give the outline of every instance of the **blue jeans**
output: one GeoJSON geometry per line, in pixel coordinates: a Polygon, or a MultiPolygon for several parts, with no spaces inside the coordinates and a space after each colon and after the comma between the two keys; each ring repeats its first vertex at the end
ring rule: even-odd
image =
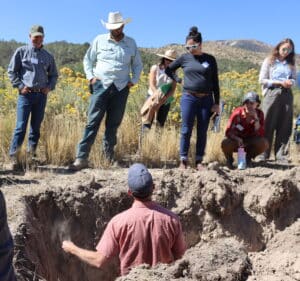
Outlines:
{"type": "Polygon", "coordinates": [[[90,98],[90,102],[88,112],[88,120],[84,132],[82,140],[78,143],[76,158],[87,159],[89,155],[92,146],[95,140],[102,120],[106,112],[105,131],[103,139],[103,151],[105,155],[109,160],[113,160],[114,152],[114,147],[117,143],[117,130],[120,125],[124,115],[127,100],[130,88],[126,87],[120,91],[116,88],[114,84],[110,85],[107,89],[104,89],[101,81],[97,79],[97,82],[92,85],[92,94],[90,98]]]}
{"type": "Polygon", "coordinates": [[[196,161],[202,161],[205,151],[207,136],[207,132],[211,114],[211,110],[213,103],[213,99],[212,95],[207,96],[199,98],[191,95],[187,93],[183,93],[181,100],[181,110],[182,124],[181,128],[180,151],[180,160],[187,160],[190,144],[190,140],[195,119],[197,117],[197,129],[196,152],[196,161]]]}
{"type": "Polygon", "coordinates": [[[19,94],[17,104],[17,114],[16,127],[14,131],[9,153],[11,157],[16,154],[16,153],[23,143],[25,136],[29,117],[31,114],[30,125],[30,130],[28,138],[28,151],[35,151],[40,137],[40,127],[44,117],[46,103],[47,101],[47,95],[40,93],[29,93],[25,94],[19,94]]]}

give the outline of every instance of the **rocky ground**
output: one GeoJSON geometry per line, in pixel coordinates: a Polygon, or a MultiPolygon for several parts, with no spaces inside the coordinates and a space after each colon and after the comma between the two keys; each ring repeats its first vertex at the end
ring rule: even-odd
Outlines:
{"type": "Polygon", "coordinates": [[[300,166],[281,165],[271,162],[265,165],[243,170],[230,170],[211,163],[207,171],[199,172],[191,168],[184,171],[176,169],[150,169],[154,177],[156,188],[153,196],[156,201],[178,214],[181,220],[189,248],[183,258],[170,265],[159,265],[152,269],[142,265],[134,269],[126,277],[117,277],[118,260],[113,261],[105,270],[94,269],[61,251],[61,240],[71,239],[82,247],[93,249],[111,217],[130,206],[132,201],[127,195],[127,168],[101,170],[97,169],[88,169],[75,173],[69,173],[66,168],[41,167],[36,171],[28,171],[22,174],[13,174],[9,171],[0,171],[0,187],[6,197],[9,219],[9,224],[15,240],[15,265],[20,280],[76,281],[89,280],[137,280],[141,281],[168,280],[236,281],[240,280],[259,281],[281,281],[300,280],[300,166]]]}

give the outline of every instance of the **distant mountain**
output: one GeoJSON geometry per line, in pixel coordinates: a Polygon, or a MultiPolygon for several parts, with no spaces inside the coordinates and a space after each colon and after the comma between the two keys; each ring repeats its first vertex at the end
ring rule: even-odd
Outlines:
{"type": "Polygon", "coordinates": [[[218,40],[213,42],[218,43],[222,45],[225,45],[237,48],[245,49],[246,50],[256,52],[268,53],[272,51],[273,46],[270,45],[260,41],[254,40],[218,40]]]}

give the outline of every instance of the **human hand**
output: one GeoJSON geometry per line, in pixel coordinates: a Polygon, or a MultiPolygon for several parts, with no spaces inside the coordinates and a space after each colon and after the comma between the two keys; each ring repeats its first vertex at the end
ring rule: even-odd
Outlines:
{"type": "Polygon", "coordinates": [[[20,91],[21,94],[26,94],[30,92],[30,88],[26,86],[24,86],[20,91]]]}
{"type": "Polygon", "coordinates": [[[243,147],[245,145],[243,143],[243,139],[239,138],[241,137],[236,137],[236,141],[238,142],[239,147],[243,147]]]}
{"type": "Polygon", "coordinates": [[[95,77],[93,77],[90,81],[90,83],[91,85],[95,84],[98,79],[95,77]]]}
{"type": "Polygon", "coordinates": [[[128,81],[127,86],[129,89],[135,85],[131,82],[129,82],[128,81]]]}
{"type": "Polygon", "coordinates": [[[74,248],[76,247],[74,243],[71,241],[69,241],[65,240],[64,242],[63,240],[62,246],[63,250],[68,253],[72,253],[74,248]]]}
{"type": "Polygon", "coordinates": [[[220,108],[219,104],[214,104],[211,109],[211,112],[215,112],[217,114],[221,113],[220,112],[220,108]]]}
{"type": "Polygon", "coordinates": [[[42,88],[41,92],[46,95],[50,92],[50,88],[46,87],[48,88],[42,88]]]}
{"type": "Polygon", "coordinates": [[[293,84],[291,80],[289,79],[286,80],[282,82],[282,86],[285,88],[291,88],[293,84]]]}

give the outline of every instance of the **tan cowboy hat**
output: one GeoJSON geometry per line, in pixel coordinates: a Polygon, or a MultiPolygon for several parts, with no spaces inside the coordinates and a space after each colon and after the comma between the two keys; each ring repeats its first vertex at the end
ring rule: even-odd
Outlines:
{"type": "Polygon", "coordinates": [[[122,14],[119,12],[110,12],[108,16],[108,20],[107,24],[104,20],[101,20],[102,23],[105,28],[109,30],[114,30],[119,28],[123,25],[127,24],[127,23],[131,22],[131,20],[130,18],[126,19],[123,19],[122,14]]]}
{"type": "Polygon", "coordinates": [[[177,58],[177,52],[175,50],[169,49],[170,50],[166,50],[164,54],[156,54],[159,56],[173,61],[174,60],[177,58]]]}

